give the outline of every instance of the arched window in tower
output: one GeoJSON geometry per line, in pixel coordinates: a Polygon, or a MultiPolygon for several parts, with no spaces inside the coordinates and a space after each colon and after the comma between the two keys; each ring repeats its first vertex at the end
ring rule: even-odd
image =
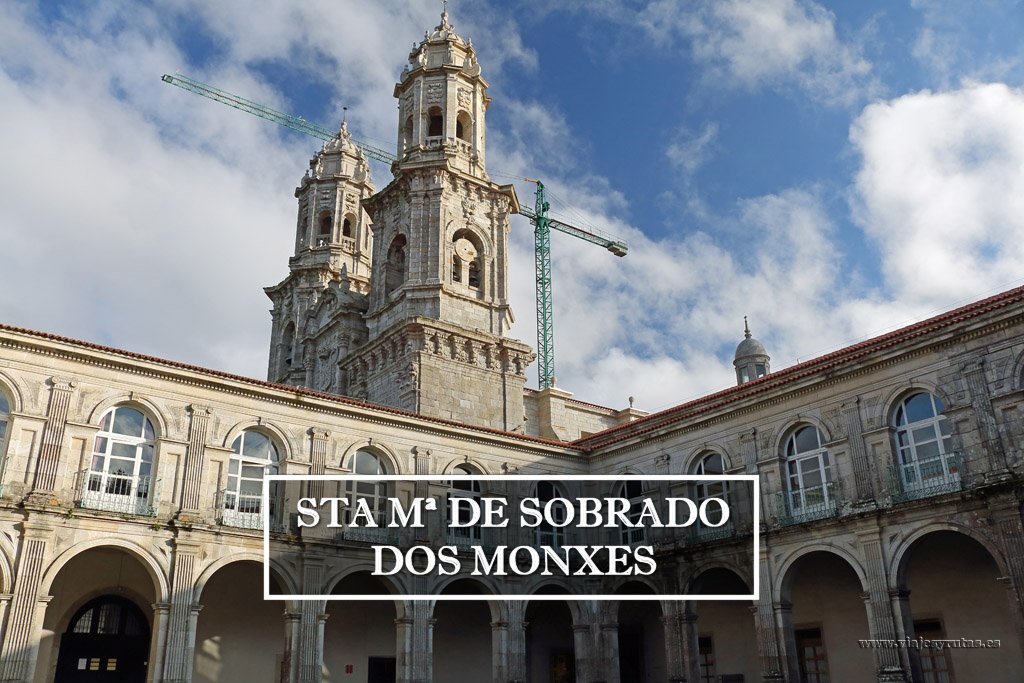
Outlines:
{"type": "MultiPolygon", "coordinates": [[[[449,480],[448,505],[448,519],[451,521],[453,506],[457,504],[452,502],[454,498],[470,498],[478,503],[482,494],[480,483],[477,479],[466,479],[462,477],[478,474],[466,465],[458,465],[452,469],[453,478],[449,480]]],[[[479,523],[469,527],[449,527],[449,540],[464,544],[478,544],[482,537],[482,527],[479,523]]],[[[466,512],[462,511],[461,517],[465,518],[466,512]]]]}
{"type": "Polygon", "coordinates": [[[802,516],[824,514],[834,509],[835,503],[832,493],[832,483],[829,453],[824,446],[820,432],[815,426],[805,425],[795,429],[786,442],[784,451],[786,471],[786,484],[789,514],[802,516]]]}
{"type": "Polygon", "coordinates": [[[475,259],[468,266],[468,284],[470,288],[479,290],[481,284],[480,277],[480,271],[478,263],[475,259]]]}
{"type": "Polygon", "coordinates": [[[333,222],[331,213],[328,211],[322,211],[319,217],[317,246],[325,246],[330,240],[333,222]]]}
{"type": "Polygon", "coordinates": [[[456,137],[464,141],[469,142],[472,128],[472,121],[468,113],[460,111],[457,117],[456,126],[456,137]]]}
{"type": "Polygon", "coordinates": [[[388,250],[387,259],[385,266],[385,295],[389,294],[397,289],[404,283],[406,274],[406,252],[407,242],[404,235],[398,235],[393,240],[388,250]]]}
{"type": "Polygon", "coordinates": [[[900,402],[893,416],[898,465],[904,492],[922,493],[957,486],[960,480],[959,461],[952,448],[951,427],[948,419],[941,414],[944,408],[942,400],[925,390],[909,395],[900,402]]]}
{"type": "Polygon", "coordinates": [[[403,129],[404,137],[403,141],[405,149],[408,149],[413,143],[413,120],[411,116],[406,119],[403,129]]]}
{"type": "Polygon", "coordinates": [[[478,237],[471,230],[463,229],[456,232],[453,238],[452,279],[453,283],[462,283],[475,290],[479,291],[482,285],[482,246],[478,237]]]}
{"type": "Polygon", "coordinates": [[[295,326],[293,322],[289,322],[286,326],[282,336],[281,347],[281,356],[282,360],[281,369],[282,374],[287,373],[292,366],[293,362],[295,335],[295,326]]]}
{"type": "Polygon", "coordinates": [[[444,127],[443,114],[440,108],[435,106],[430,108],[428,111],[428,137],[441,137],[444,133],[444,127]]]}
{"type": "Polygon", "coordinates": [[[342,227],[342,236],[348,238],[353,237],[353,227],[355,222],[353,216],[350,214],[345,216],[342,227]]]}
{"type": "MultiPolygon", "coordinates": [[[[224,494],[223,524],[231,526],[255,529],[263,528],[262,492],[265,474],[278,474],[280,460],[278,448],[270,437],[260,431],[246,430],[236,438],[232,445],[233,454],[229,460],[227,484],[224,494]]],[[[276,491],[271,490],[269,515],[272,519],[275,513],[276,491]]]]}
{"type": "Polygon", "coordinates": [[[452,281],[460,283],[462,282],[462,268],[463,266],[462,261],[457,253],[452,255],[452,274],[451,272],[452,281]]]}
{"type": "MultiPolygon", "coordinates": [[[[379,526],[383,527],[387,525],[387,511],[388,489],[386,481],[360,480],[348,479],[345,484],[346,490],[345,494],[348,501],[348,507],[346,511],[345,523],[349,524],[352,519],[352,513],[356,510],[361,499],[379,526]]],[[[358,475],[387,475],[388,471],[381,456],[373,450],[366,448],[355,451],[348,464],[352,473],[358,475]]]]}
{"type": "Polygon", "coordinates": [[[135,514],[151,514],[153,502],[150,498],[152,488],[155,439],[153,424],[144,414],[134,407],[121,405],[108,410],[101,419],[98,433],[95,438],[91,464],[87,475],[81,503],[85,507],[135,514]]]}

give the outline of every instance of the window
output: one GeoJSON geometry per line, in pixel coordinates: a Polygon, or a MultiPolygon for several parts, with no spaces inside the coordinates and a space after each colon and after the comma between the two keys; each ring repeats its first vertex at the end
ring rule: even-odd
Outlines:
{"type": "MultiPolygon", "coordinates": [[[[696,482],[694,487],[695,491],[694,501],[698,506],[704,501],[711,498],[719,498],[728,502],[728,493],[727,484],[724,480],[720,481],[706,480],[696,482]]],[[[708,453],[699,459],[693,468],[692,475],[725,475],[725,461],[719,453],[708,453]]],[[[718,504],[708,504],[707,511],[708,522],[718,523],[724,513],[718,504]]]]}
{"type": "Polygon", "coordinates": [[[472,128],[472,121],[468,113],[464,112],[459,112],[456,123],[456,137],[464,141],[469,142],[472,128]]]}
{"type": "Polygon", "coordinates": [[[404,283],[406,263],[406,248],[407,242],[404,235],[398,235],[393,240],[388,250],[387,259],[385,266],[385,294],[389,294],[394,291],[404,283]]]}
{"type": "Polygon", "coordinates": [[[332,217],[330,211],[325,211],[320,214],[319,223],[317,246],[324,246],[330,241],[332,230],[332,217]]]}
{"type": "Polygon", "coordinates": [[[757,378],[764,377],[767,373],[765,364],[755,364],[755,373],[757,378]]]}
{"type": "Polygon", "coordinates": [[[797,651],[802,683],[828,683],[829,679],[827,657],[820,627],[814,628],[797,629],[795,632],[797,651]]]}
{"type": "Polygon", "coordinates": [[[698,646],[699,666],[700,676],[699,681],[702,683],[714,683],[717,681],[715,671],[715,658],[714,654],[713,641],[711,636],[698,636],[698,646]]]}
{"type": "Polygon", "coordinates": [[[99,432],[95,438],[91,464],[87,474],[81,502],[84,507],[144,515],[150,511],[150,493],[153,483],[152,475],[155,435],[152,423],[141,411],[129,406],[118,406],[107,411],[101,418],[99,432]]]}
{"type": "Polygon", "coordinates": [[[477,261],[472,261],[468,267],[468,284],[471,289],[480,289],[480,273],[477,261]]]}
{"type": "MultiPolygon", "coordinates": [[[[554,548],[561,548],[565,543],[565,530],[564,526],[550,524],[545,520],[536,527],[535,538],[536,546],[548,546],[554,548]]],[[[539,509],[543,510],[548,501],[564,497],[556,484],[548,481],[539,481],[536,486],[534,496],[540,501],[539,509]]],[[[552,506],[551,519],[559,524],[567,519],[567,509],[564,502],[552,506]]]]}
{"type": "Polygon", "coordinates": [[[439,107],[431,107],[428,113],[428,137],[439,137],[443,135],[443,116],[439,107]]]}
{"type": "MultiPolygon", "coordinates": [[[[355,480],[348,479],[346,483],[346,496],[348,500],[348,508],[346,512],[345,523],[349,523],[351,519],[351,512],[355,509],[358,500],[363,500],[379,526],[384,526],[388,523],[386,518],[387,508],[387,481],[355,480]]],[[[377,453],[367,449],[360,449],[351,457],[350,468],[353,474],[362,475],[386,475],[387,471],[381,458],[377,453]]]]}
{"type": "MultiPolygon", "coordinates": [[[[943,648],[932,645],[919,649],[923,681],[927,683],[951,683],[954,679],[950,662],[943,648]]],[[[927,620],[913,622],[915,637],[922,640],[935,641],[942,640],[946,638],[942,624],[939,620],[927,620]]]]}
{"type": "Polygon", "coordinates": [[[796,430],[786,442],[785,451],[789,511],[794,514],[823,511],[831,507],[833,503],[831,493],[831,471],[829,457],[818,429],[812,426],[804,426],[796,430]]]}
{"type": "Polygon", "coordinates": [[[10,405],[5,395],[0,391],[0,456],[3,455],[6,435],[10,418],[10,405]]]}
{"type": "Polygon", "coordinates": [[[293,322],[289,322],[285,328],[282,339],[282,366],[281,370],[282,374],[286,373],[292,365],[293,361],[295,326],[293,322]]]}
{"type": "Polygon", "coordinates": [[[351,216],[346,216],[343,221],[342,232],[343,237],[351,238],[353,235],[353,226],[354,222],[351,216]]]}
{"type": "MultiPolygon", "coordinates": [[[[468,466],[459,465],[454,468],[452,473],[457,476],[452,478],[449,482],[448,504],[449,518],[451,520],[451,500],[457,497],[470,498],[479,502],[482,495],[480,483],[477,479],[467,480],[460,477],[476,474],[468,466]]],[[[480,523],[469,527],[449,528],[449,537],[458,542],[474,544],[479,544],[482,537],[482,527],[480,523]]]]}
{"type": "MultiPolygon", "coordinates": [[[[265,474],[277,474],[279,470],[279,452],[277,447],[267,435],[255,430],[246,430],[236,438],[232,445],[233,454],[229,460],[227,482],[224,497],[224,511],[223,522],[228,525],[246,528],[259,529],[263,528],[262,502],[263,482],[265,474]]],[[[267,512],[273,516],[274,510],[275,491],[271,491],[271,509],[267,512]]]]}
{"type": "Polygon", "coordinates": [[[941,486],[959,481],[959,464],[951,448],[951,430],[949,421],[942,415],[943,405],[939,398],[927,392],[918,392],[907,397],[899,405],[894,416],[898,462],[902,483],[906,489],[911,490],[941,486]]]}
{"type": "MultiPolygon", "coordinates": [[[[643,495],[644,484],[638,479],[628,479],[619,484],[616,491],[616,497],[628,499],[630,505],[626,515],[630,522],[636,523],[641,517],[643,501],[647,498],[643,495]]],[[[621,543],[627,545],[635,543],[643,543],[646,539],[645,527],[634,527],[622,526],[619,531],[621,543]]]]}
{"type": "Polygon", "coordinates": [[[404,144],[407,149],[412,143],[413,139],[413,121],[412,117],[408,117],[405,122],[403,129],[404,135],[404,144]]]}
{"type": "Polygon", "coordinates": [[[455,233],[453,237],[453,252],[451,266],[452,283],[463,283],[472,289],[477,290],[481,289],[481,266],[483,249],[479,237],[469,230],[463,229],[455,233]]]}

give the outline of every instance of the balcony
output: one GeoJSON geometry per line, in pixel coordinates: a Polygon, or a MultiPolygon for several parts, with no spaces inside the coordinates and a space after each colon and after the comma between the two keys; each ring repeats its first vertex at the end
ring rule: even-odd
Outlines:
{"type": "Polygon", "coordinates": [[[248,493],[224,490],[219,493],[218,508],[221,512],[220,523],[225,526],[242,529],[263,531],[265,516],[270,518],[270,530],[276,532],[287,532],[287,526],[281,518],[279,510],[282,506],[278,504],[277,497],[271,496],[269,515],[262,514],[262,493],[248,493]]]}
{"type": "Polygon", "coordinates": [[[696,525],[691,529],[690,544],[699,544],[730,539],[736,535],[736,529],[731,519],[724,524],[718,527],[709,527],[702,525],[696,525]]]}
{"type": "Polygon", "coordinates": [[[962,470],[962,458],[956,453],[943,453],[936,457],[925,460],[919,460],[904,464],[890,466],[889,471],[890,489],[893,503],[899,503],[961,491],[963,487],[962,470]]]}
{"type": "Polygon", "coordinates": [[[156,512],[154,505],[156,485],[158,481],[149,476],[129,475],[85,470],[79,473],[80,481],[78,506],[83,508],[150,517],[155,516],[156,512]]]}
{"type": "Polygon", "coordinates": [[[787,491],[776,494],[776,500],[775,511],[779,526],[787,526],[830,518],[837,516],[837,508],[834,494],[835,486],[834,482],[826,482],[825,484],[796,491],[787,491]]]}

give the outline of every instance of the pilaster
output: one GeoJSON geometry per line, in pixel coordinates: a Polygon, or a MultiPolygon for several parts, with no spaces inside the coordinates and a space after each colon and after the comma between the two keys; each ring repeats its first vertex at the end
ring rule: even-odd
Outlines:
{"type": "Polygon", "coordinates": [[[207,406],[193,404],[188,407],[189,422],[188,441],[186,451],[180,507],[180,515],[194,515],[198,513],[201,497],[202,472],[203,468],[208,425],[211,412],[207,406]]]}
{"type": "Polygon", "coordinates": [[[38,650],[43,614],[51,596],[39,595],[43,569],[54,530],[47,525],[25,521],[23,525],[22,539],[3,642],[0,646],[0,681],[26,683],[33,679],[38,650]]]}
{"type": "Polygon", "coordinates": [[[54,376],[49,379],[50,395],[47,409],[46,424],[43,431],[32,489],[33,493],[45,493],[54,491],[56,486],[60,455],[70,402],[76,382],[69,378],[54,376]]]}

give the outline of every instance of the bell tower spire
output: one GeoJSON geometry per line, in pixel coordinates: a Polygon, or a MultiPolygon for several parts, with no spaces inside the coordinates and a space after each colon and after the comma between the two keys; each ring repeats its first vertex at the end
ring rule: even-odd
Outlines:
{"type": "Polygon", "coordinates": [[[373,223],[373,266],[366,317],[369,341],[340,363],[348,395],[433,416],[502,429],[515,429],[523,423],[524,370],[534,357],[530,346],[506,337],[514,318],[508,302],[508,258],[509,214],[519,210],[514,186],[491,183],[485,168],[485,116],[490,100],[473,45],[456,33],[444,8],[439,24],[413,47],[393,93],[399,102],[397,160],[393,165],[394,181],[362,204],[373,223]]]}

